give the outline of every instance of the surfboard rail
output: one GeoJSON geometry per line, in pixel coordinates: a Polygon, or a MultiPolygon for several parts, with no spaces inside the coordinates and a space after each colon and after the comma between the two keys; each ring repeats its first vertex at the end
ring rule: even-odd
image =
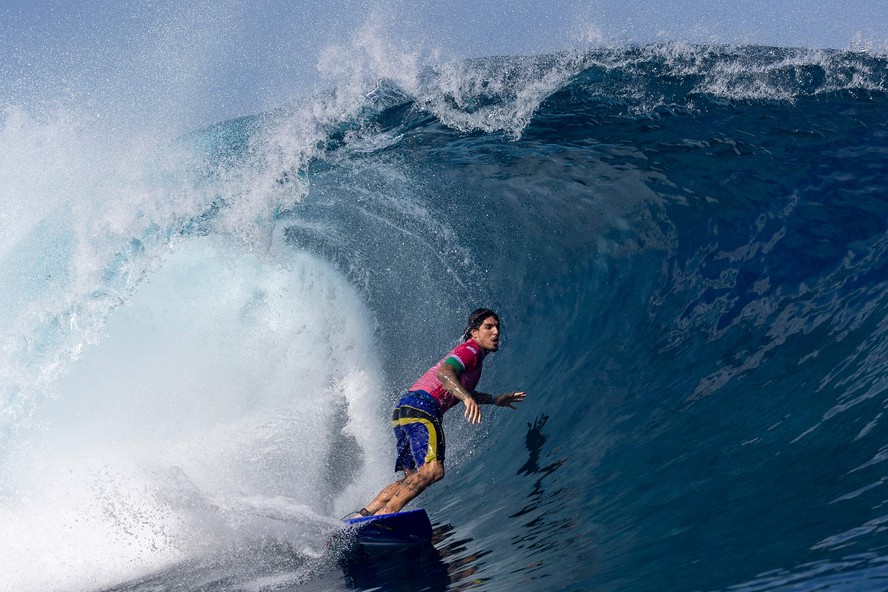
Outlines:
{"type": "Polygon", "coordinates": [[[358,543],[370,546],[413,545],[431,544],[432,528],[428,515],[424,509],[417,509],[396,513],[354,518],[343,521],[348,529],[353,533],[358,543]]]}

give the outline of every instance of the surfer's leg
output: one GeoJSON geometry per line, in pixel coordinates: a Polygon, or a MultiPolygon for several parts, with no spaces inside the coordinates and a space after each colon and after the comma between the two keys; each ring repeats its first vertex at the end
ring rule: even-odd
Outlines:
{"type": "MultiPolygon", "coordinates": [[[[411,450],[409,434],[400,421],[401,415],[401,406],[394,408],[392,419],[392,426],[396,442],[397,453],[395,463],[395,472],[403,471],[404,477],[383,488],[377,495],[364,509],[368,510],[370,514],[375,514],[387,503],[398,490],[405,479],[415,472],[416,466],[411,450]]],[[[405,403],[406,398],[399,403],[405,403]]]]}
{"type": "MultiPolygon", "coordinates": [[[[407,476],[401,481],[392,485],[397,485],[389,499],[375,514],[386,514],[399,512],[406,504],[416,497],[430,485],[444,477],[445,472],[443,463],[439,461],[429,461],[421,466],[418,470],[407,476]]],[[[373,511],[373,507],[367,507],[368,510],[373,511]]]]}
{"type": "Polygon", "coordinates": [[[381,508],[382,509],[395,494],[409,476],[415,472],[406,470],[404,472],[405,476],[401,479],[383,488],[370,504],[364,507],[372,514],[377,514],[381,508]]]}

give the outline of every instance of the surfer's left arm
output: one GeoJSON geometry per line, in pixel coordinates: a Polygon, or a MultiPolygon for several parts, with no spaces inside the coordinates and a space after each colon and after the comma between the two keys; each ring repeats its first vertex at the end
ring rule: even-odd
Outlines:
{"type": "Polygon", "coordinates": [[[496,396],[491,394],[476,391],[471,394],[479,404],[491,404],[497,406],[515,408],[514,404],[522,402],[527,394],[523,391],[515,391],[496,396]]]}

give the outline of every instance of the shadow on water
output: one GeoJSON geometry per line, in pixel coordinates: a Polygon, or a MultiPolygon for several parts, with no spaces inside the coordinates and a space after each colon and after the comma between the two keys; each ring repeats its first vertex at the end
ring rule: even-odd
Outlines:
{"type": "MultiPolygon", "coordinates": [[[[549,420],[549,416],[542,414],[535,419],[533,424],[528,423],[528,431],[525,438],[525,445],[529,452],[529,456],[528,460],[516,473],[520,475],[523,474],[528,475],[541,473],[544,477],[553,472],[565,462],[565,459],[560,459],[544,467],[539,467],[539,461],[542,451],[544,445],[549,437],[543,433],[542,429],[549,420]]],[[[542,477],[536,483],[537,488],[541,484],[542,477]]]]}
{"type": "Polygon", "coordinates": [[[483,580],[474,577],[477,571],[476,562],[488,553],[487,552],[466,554],[467,546],[473,539],[454,539],[455,531],[449,524],[435,526],[431,545],[421,545],[409,547],[369,547],[356,545],[340,554],[340,563],[347,588],[357,590],[384,590],[423,591],[467,590],[483,585],[483,580]]]}
{"type": "MultiPolygon", "coordinates": [[[[532,588],[560,573],[562,580],[569,565],[557,565],[567,559],[559,549],[569,548],[572,541],[579,536],[574,513],[566,509],[572,496],[563,487],[548,485],[544,486],[545,480],[567,462],[568,458],[557,458],[546,464],[541,464],[544,447],[549,438],[543,431],[549,419],[549,415],[539,414],[529,426],[524,442],[529,454],[525,464],[518,469],[517,474],[536,478],[527,496],[528,500],[520,510],[510,515],[510,519],[522,521],[511,541],[517,554],[529,560],[519,571],[525,575],[522,584],[532,588]],[[530,581],[536,581],[533,586],[530,581]]],[[[557,449],[548,453],[550,458],[558,453],[557,449]]],[[[572,557],[569,562],[573,562],[578,558],[572,557]]]]}
{"type": "Polygon", "coordinates": [[[550,492],[543,486],[543,480],[567,462],[566,458],[557,459],[542,467],[539,463],[543,447],[549,437],[542,431],[549,419],[548,415],[540,414],[532,424],[528,423],[528,431],[525,438],[525,445],[529,452],[528,461],[517,471],[517,475],[539,475],[529,495],[530,502],[519,511],[509,517],[518,518],[533,513],[538,510],[546,503],[551,501],[561,493],[560,489],[550,492]]]}

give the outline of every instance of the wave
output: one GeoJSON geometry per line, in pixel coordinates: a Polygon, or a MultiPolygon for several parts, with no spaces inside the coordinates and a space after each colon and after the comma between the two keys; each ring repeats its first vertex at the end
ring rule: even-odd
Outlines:
{"type": "MultiPolygon", "coordinates": [[[[388,406],[459,335],[464,314],[481,303],[502,312],[504,345],[486,369],[482,388],[525,388],[531,395],[521,411],[491,413],[479,431],[448,418],[448,478],[422,496],[434,519],[453,525],[459,543],[441,545],[445,586],[477,578],[488,588],[548,589],[556,577],[565,589],[786,589],[791,586],[872,585],[880,573],[883,428],[886,211],[885,120],[887,61],[872,53],[742,46],[651,45],[437,63],[378,42],[370,33],[324,53],[320,66],[331,90],[285,107],[168,139],[117,133],[77,111],[39,114],[8,107],[0,124],[0,178],[13,195],[0,214],[0,326],[3,330],[0,431],[0,519],[13,527],[2,544],[11,586],[80,590],[154,575],[143,585],[235,581],[242,587],[268,589],[326,578],[335,566],[316,564],[334,517],[352,509],[389,478],[388,406]],[[254,555],[262,558],[262,576],[245,565],[254,555]]],[[[397,586],[399,576],[386,572],[365,584],[397,586]]]]}

